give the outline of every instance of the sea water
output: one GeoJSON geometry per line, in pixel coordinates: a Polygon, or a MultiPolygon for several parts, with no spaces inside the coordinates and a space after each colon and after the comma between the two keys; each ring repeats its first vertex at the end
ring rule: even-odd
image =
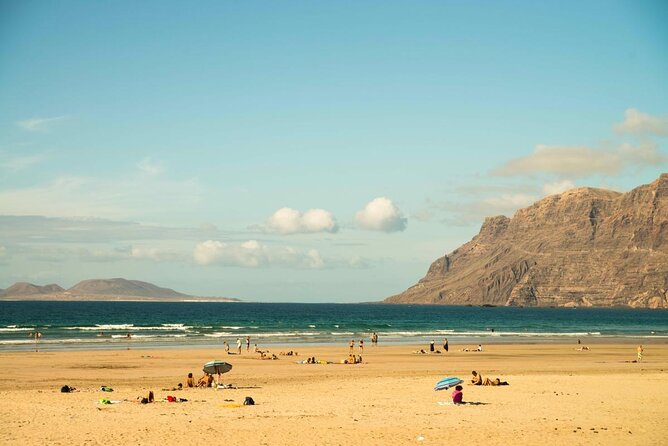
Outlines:
{"type": "Polygon", "coordinates": [[[221,347],[226,340],[234,350],[237,338],[251,337],[251,346],[314,344],[346,344],[352,339],[368,339],[376,331],[380,343],[399,343],[426,344],[432,340],[439,344],[447,337],[451,344],[515,342],[585,342],[614,338],[631,342],[646,342],[653,339],[668,342],[668,310],[615,308],[539,308],[350,304],[245,303],[201,302],[80,302],[2,301],[0,305],[0,350],[29,350],[35,347],[34,338],[28,335],[37,331],[43,334],[39,342],[39,350],[74,349],[152,348],[170,346],[221,347]]]}

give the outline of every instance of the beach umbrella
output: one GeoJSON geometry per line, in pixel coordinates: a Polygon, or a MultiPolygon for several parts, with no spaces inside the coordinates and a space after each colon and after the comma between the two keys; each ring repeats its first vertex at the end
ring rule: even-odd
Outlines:
{"type": "Polygon", "coordinates": [[[217,374],[219,375],[228,372],[232,369],[232,365],[226,362],[219,360],[214,360],[209,362],[204,365],[203,370],[206,373],[212,374],[217,374]]]}
{"type": "Polygon", "coordinates": [[[447,377],[437,382],[434,388],[434,390],[438,391],[441,390],[445,390],[460,384],[464,382],[462,379],[455,377],[447,377]]]}

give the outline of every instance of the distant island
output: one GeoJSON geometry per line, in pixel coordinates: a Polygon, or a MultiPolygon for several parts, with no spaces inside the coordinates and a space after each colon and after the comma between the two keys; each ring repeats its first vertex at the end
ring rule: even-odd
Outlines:
{"type": "Polygon", "coordinates": [[[221,297],[208,297],[194,296],[181,293],[169,288],[165,288],[146,282],[121,278],[114,278],[110,279],[93,279],[81,281],[69,289],[65,289],[55,283],[41,286],[25,282],[18,282],[6,289],[0,291],[0,300],[42,300],[65,301],[194,301],[207,301],[236,302],[240,299],[221,297]]]}
{"type": "Polygon", "coordinates": [[[652,183],[640,186],[626,193],[592,188],[580,188],[547,197],[526,208],[518,210],[512,218],[504,216],[489,217],[484,222],[479,233],[472,240],[432,263],[425,277],[402,293],[386,298],[384,303],[504,306],[609,307],[668,308],[668,174],[664,173],[652,183]]]}

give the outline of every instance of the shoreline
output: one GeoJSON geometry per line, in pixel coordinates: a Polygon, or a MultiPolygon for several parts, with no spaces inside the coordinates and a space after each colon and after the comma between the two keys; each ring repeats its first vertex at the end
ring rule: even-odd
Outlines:
{"type": "MultiPolygon", "coordinates": [[[[565,342],[564,337],[539,337],[532,339],[525,337],[498,337],[480,338],[447,336],[451,352],[466,347],[472,348],[479,344],[486,345],[536,346],[541,345],[612,345],[616,344],[631,345],[643,344],[652,345],[668,345],[668,336],[621,336],[609,335],[611,336],[580,337],[581,344],[577,343],[577,337],[568,337],[569,342],[565,342]]],[[[191,349],[206,350],[210,349],[221,350],[225,347],[221,342],[184,342],[174,341],[170,342],[150,341],[99,341],[93,340],[85,342],[57,341],[41,340],[38,346],[39,351],[50,352],[83,351],[154,350],[180,350],[191,349]]],[[[341,342],[266,342],[258,343],[259,349],[272,348],[334,348],[348,345],[347,341],[341,342]]],[[[35,352],[35,341],[26,340],[13,344],[8,343],[0,346],[0,353],[9,352],[35,352]]],[[[379,345],[394,347],[417,346],[421,348],[428,349],[431,338],[425,338],[418,342],[415,338],[402,341],[381,341],[379,345]]],[[[442,350],[442,338],[434,337],[436,348],[442,350]]],[[[364,338],[367,348],[375,348],[368,339],[364,338]]],[[[234,338],[230,337],[228,341],[232,352],[234,338]]],[[[253,337],[251,344],[256,343],[253,337]]],[[[356,345],[360,337],[356,337],[356,345]]]]}
{"type": "MultiPolygon", "coordinates": [[[[457,338],[453,336],[447,336],[449,342],[450,352],[460,351],[464,348],[475,348],[479,344],[486,346],[571,346],[575,348],[580,346],[605,345],[668,345],[668,336],[632,336],[614,336],[580,337],[581,344],[577,344],[577,338],[569,338],[569,342],[565,342],[564,338],[546,338],[528,339],[524,337],[509,339],[457,338]]],[[[139,351],[162,350],[212,350],[221,351],[225,348],[222,343],[175,342],[137,342],[133,341],[99,342],[62,342],[55,341],[51,343],[40,341],[38,348],[39,352],[75,352],[120,351],[135,350],[139,351]]],[[[341,342],[264,342],[257,345],[260,350],[266,349],[315,348],[347,348],[347,341],[341,342]]],[[[381,341],[378,346],[374,346],[364,337],[367,350],[382,347],[414,347],[428,350],[431,338],[426,338],[418,342],[414,339],[403,341],[381,341]]],[[[35,352],[35,341],[27,341],[20,344],[6,344],[0,347],[0,353],[16,353],[35,352]],[[8,346],[15,347],[21,348],[7,348],[8,346]]],[[[436,350],[443,351],[442,338],[434,338],[436,350]]],[[[230,352],[234,351],[233,339],[229,338],[230,352]]],[[[359,338],[355,338],[356,347],[359,338]]],[[[231,352],[230,357],[237,356],[231,352]]],[[[251,346],[255,343],[252,339],[251,346]]]]}

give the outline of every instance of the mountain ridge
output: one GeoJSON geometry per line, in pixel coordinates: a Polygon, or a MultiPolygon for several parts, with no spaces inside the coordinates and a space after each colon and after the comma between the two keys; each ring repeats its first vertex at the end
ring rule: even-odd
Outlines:
{"type": "Polygon", "coordinates": [[[622,306],[656,308],[668,308],[668,174],[664,173],[657,180],[624,193],[594,188],[579,188],[548,196],[525,208],[519,209],[512,218],[504,216],[486,217],[478,234],[470,241],[433,262],[422,279],[403,292],[385,299],[385,303],[533,306],[622,306]]]}
{"type": "Polygon", "coordinates": [[[0,299],[7,300],[68,300],[72,301],[95,300],[133,301],[138,300],[165,301],[200,300],[231,301],[238,301],[238,299],[222,297],[208,297],[194,296],[178,292],[172,289],[160,287],[151,283],[137,280],[130,280],[122,278],[113,278],[111,279],[89,279],[81,281],[72,287],[66,290],[55,284],[41,286],[26,282],[18,282],[4,290],[0,290],[0,299]]]}

